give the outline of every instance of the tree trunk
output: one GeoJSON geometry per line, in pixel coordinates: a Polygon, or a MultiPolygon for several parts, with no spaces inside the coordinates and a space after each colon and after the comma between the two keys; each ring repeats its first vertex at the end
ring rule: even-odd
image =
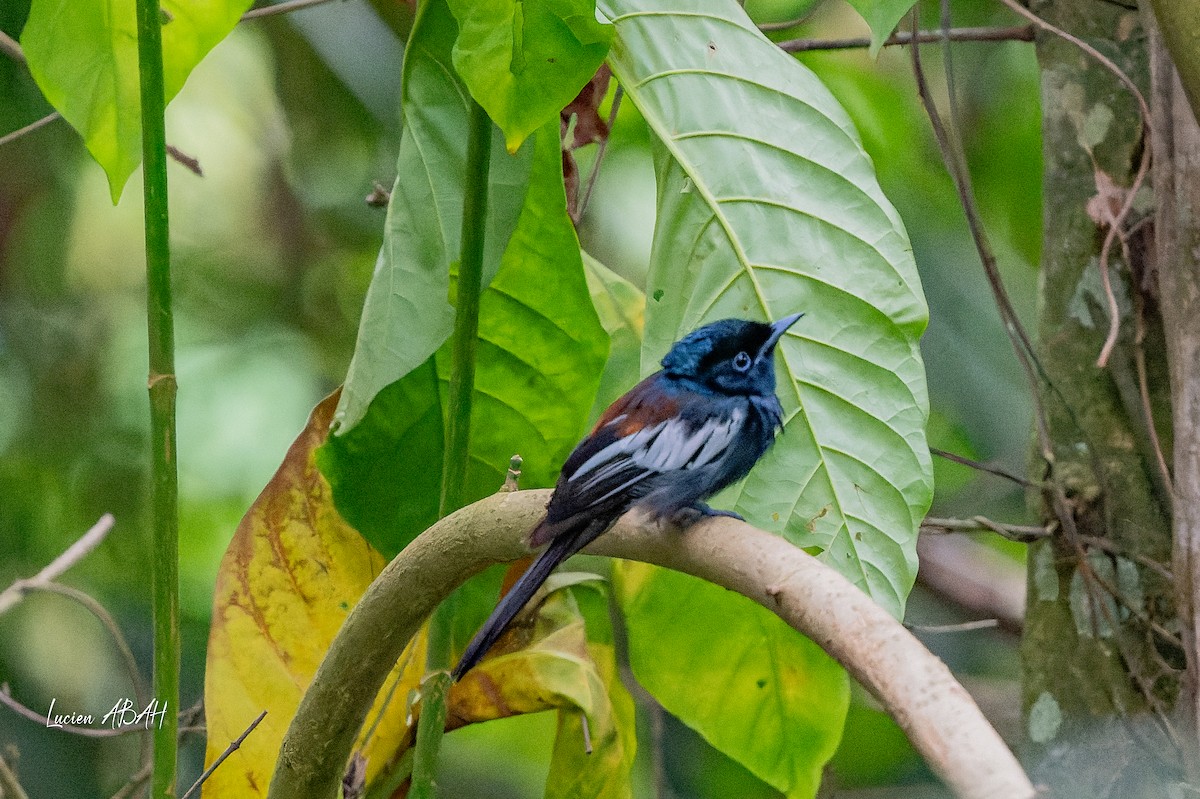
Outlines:
{"type": "MultiPolygon", "coordinates": [[[[1099,269],[1105,238],[1135,179],[1147,140],[1136,98],[1110,71],[1070,42],[1042,32],[1036,43],[1042,83],[1046,208],[1038,323],[1038,356],[1044,369],[1041,395],[1054,462],[1034,458],[1033,476],[1051,486],[1036,497],[1042,516],[1056,535],[1031,547],[1028,577],[1029,604],[1022,648],[1030,773],[1056,797],[1166,797],[1182,776],[1179,726],[1174,714],[1185,664],[1175,590],[1166,567],[1172,556],[1171,491],[1166,465],[1172,461],[1167,355],[1155,267],[1152,197],[1144,188],[1108,254],[1109,296],[1099,269]],[[1096,365],[1109,331],[1110,304],[1116,302],[1121,329],[1106,367],[1096,365]]],[[[1050,22],[1096,46],[1147,93],[1149,85],[1149,49],[1138,11],[1092,0],[1034,2],[1033,10],[1050,22]]]]}
{"type": "MultiPolygon", "coordinates": [[[[1176,49],[1177,58],[1190,61],[1189,70],[1177,72],[1152,14],[1145,13],[1150,35],[1154,137],[1155,229],[1154,267],[1157,274],[1170,372],[1174,433],[1174,549],[1173,572],[1176,576],[1179,621],[1187,668],[1177,714],[1179,732],[1187,742],[1183,748],[1185,769],[1191,785],[1200,785],[1200,754],[1196,746],[1200,701],[1197,690],[1198,658],[1195,608],[1200,587],[1200,372],[1200,214],[1200,127],[1197,122],[1195,101],[1189,108],[1187,93],[1197,100],[1200,53],[1176,49]],[[1193,75],[1192,89],[1188,93],[1179,78],[1193,75]]],[[[1163,30],[1180,21],[1162,15],[1163,30]]],[[[1191,19],[1192,28],[1200,24],[1200,19],[1191,19]]],[[[1165,4],[1155,2],[1156,12],[1165,4]]]]}

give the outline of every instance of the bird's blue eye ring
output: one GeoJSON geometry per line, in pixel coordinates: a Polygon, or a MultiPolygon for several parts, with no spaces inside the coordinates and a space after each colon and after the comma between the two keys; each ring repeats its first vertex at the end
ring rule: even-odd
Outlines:
{"type": "Polygon", "coordinates": [[[733,359],[732,363],[736,371],[743,372],[748,371],[752,363],[752,360],[746,352],[739,352],[733,359]]]}

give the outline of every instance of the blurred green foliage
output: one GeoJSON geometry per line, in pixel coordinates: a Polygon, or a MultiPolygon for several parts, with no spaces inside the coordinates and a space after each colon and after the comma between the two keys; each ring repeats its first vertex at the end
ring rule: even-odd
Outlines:
{"type": "MultiPolygon", "coordinates": [[[[411,9],[400,2],[350,0],[242,25],[199,65],[168,112],[168,141],[200,162],[203,178],[173,163],[171,181],[180,383],[181,562],[185,704],[200,696],[213,574],[237,521],[278,464],[313,404],[344,378],[385,217],[364,202],[374,183],[392,185],[399,127],[398,76],[411,9]]],[[[101,548],[72,570],[66,581],[91,591],[112,610],[142,663],[149,663],[146,368],[140,200],[133,191],[113,208],[103,174],[70,128],[58,121],[0,149],[0,587],[40,569],[105,512],[115,513],[118,526],[101,548]]],[[[802,55],[853,117],[887,194],[905,220],[932,312],[923,347],[934,413],[929,443],[1020,471],[1028,444],[1029,407],[957,203],[915,96],[906,51],[887,49],[873,62],[863,50],[802,55]]],[[[953,48],[961,130],[984,216],[1019,310],[1031,317],[1041,234],[1041,166],[1037,74],[1031,46],[1023,43],[962,43],[953,48]]],[[[38,596],[0,617],[0,677],[25,704],[101,715],[129,690],[109,640],[91,617],[57,597],[38,596]]],[[[580,234],[584,248],[636,286],[644,286],[652,232],[653,176],[647,136],[631,103],[625,103],[580,234]]],[[[136,767],[138,743],[131,737],[106,742],[69,737],[0,710],[0,745],[13,743],[22,753],[17,769],[31,796],[88,797],[112,794],[136,767]]],[[[446,793],[539,796],[550,753],[531,744],[539,718],[486,725],[447,738],[447,770],[476,776],[446,793]],[[470,742],[486,739],[486,758],[470,742]]],[[[771,791],[683,727],[669,723],[642,731],[638,769],[642,796],[656,777],[648,752],[661,741],[663,774],[679,796],[771,796],[771,791]]],[[[923,784],[930,778],[889,721],[855,699],[845,740],[825,780],[832,786],[923,784]]],[[[940,463],[934,513],[1022,519],[1023,501],[1013,486],[955,465],[940,463]]],[[[0,58],[0,134],[16,129],[50,112],[22,63],[0,58]]],[[[972,633],[939,643],[951,663],[1015,680],[1003,637],[972,633]]],[[[827,0],[802,24],[772,38],[862,36],[867,28],[847,5],[827,0]]],[[[954,2],[955,25],[1013,24],[992,5],[954,2]]],[[[762,1],[749,7],[764,20],[794,19],[814,3],[762,1]]],[[[28,2],[0,3],[0,30],[16,38],[24,26],[28,2]]],[[[201,748],[193,738],[180,764],[185,783],[198,774],[201,748]]],[[[942,75],[940,47],[923,51],[935,81],[942,75]]],[[[909,616],[933,610],[921,599],[909,616]]]]}

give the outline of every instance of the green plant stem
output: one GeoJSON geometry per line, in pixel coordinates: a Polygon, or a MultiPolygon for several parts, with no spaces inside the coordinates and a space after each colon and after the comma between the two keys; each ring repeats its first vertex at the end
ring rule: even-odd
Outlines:
{"type": "MultiPolygon", "coordinates": [[[[492,130],[492,122],[481,106],[471,100],[461,238],[461,254],[458,274],[446,437],[439,514],[443,517],[463,506],[463,490],[469,458],[470,427],[478,330],[492,130]]],[[[431,623],[426,669],[433,674],[426,680],[423,690],[410,793],[411,799],[432,799],[434,794],[433,779],[447,712],[447,696],[450,684],[451,635],[457,604],[453,594],[435,609],[431,623]]]]}
{"type": "Polygon", "coordinates": [[[177,466],[176,468],[174,336],[171,297],[164,89],[160,9],[156,0],[137,0],[137,20],[142,125],[148,306],[149,378],[153,512],[152,533],[154,647],[153,693],[164,722],[154,730],[152,797],[175,797],[178,693],[179,683],[177,466]]]}
{"type": "Polygon", "coordinates": [[[426,677],[422,692],[421,711],[418,721],[411,780],[410,799],[434,799],[433,779],[436,771],[437,757],[444,731],[447,714],[447,698],[452,681],[448,670],[439,670],[426,677]]]}
{"type": "Polygon", "coordinates": [[[439,516],[444,516],[463,506],[463,490],[469,457],[469,443],[482,277],[483,254],[487,207],[492,125],[490,118],[480,105],[472,100],[471,104],[461,236],[461,253],[457,284],[447,426],[439,516]]]}

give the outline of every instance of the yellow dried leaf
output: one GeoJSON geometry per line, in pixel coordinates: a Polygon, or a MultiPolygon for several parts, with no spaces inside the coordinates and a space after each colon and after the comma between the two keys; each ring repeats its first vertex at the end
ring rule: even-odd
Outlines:
{"type": "MultiPolygon", "coordinates": [[[[278,471],[243,518],[220,564],[214,595],[214,609],[207,656],[205,691],[207,738],[206,763],[212,763],[264,708],[267,717],[205,783],[203,796],[224,799],[266,796],[281,741],[303,694],[337,631],[374,577],[381,571],[386,561],[335,510],[330,487],[315,465],[314,452],[324,442],[338,398],[336,392],[316,406],[306,427],[288,451],[278,471]]],[[[422,674],[425,660],[425,635],[416,636],[385,683],[356,746],[366,759],[366,778],[369,783],[403,745],[408,701],[422,674]],[[364,748],[363,739],[369,731],[371,738],[364,748]]]]}

